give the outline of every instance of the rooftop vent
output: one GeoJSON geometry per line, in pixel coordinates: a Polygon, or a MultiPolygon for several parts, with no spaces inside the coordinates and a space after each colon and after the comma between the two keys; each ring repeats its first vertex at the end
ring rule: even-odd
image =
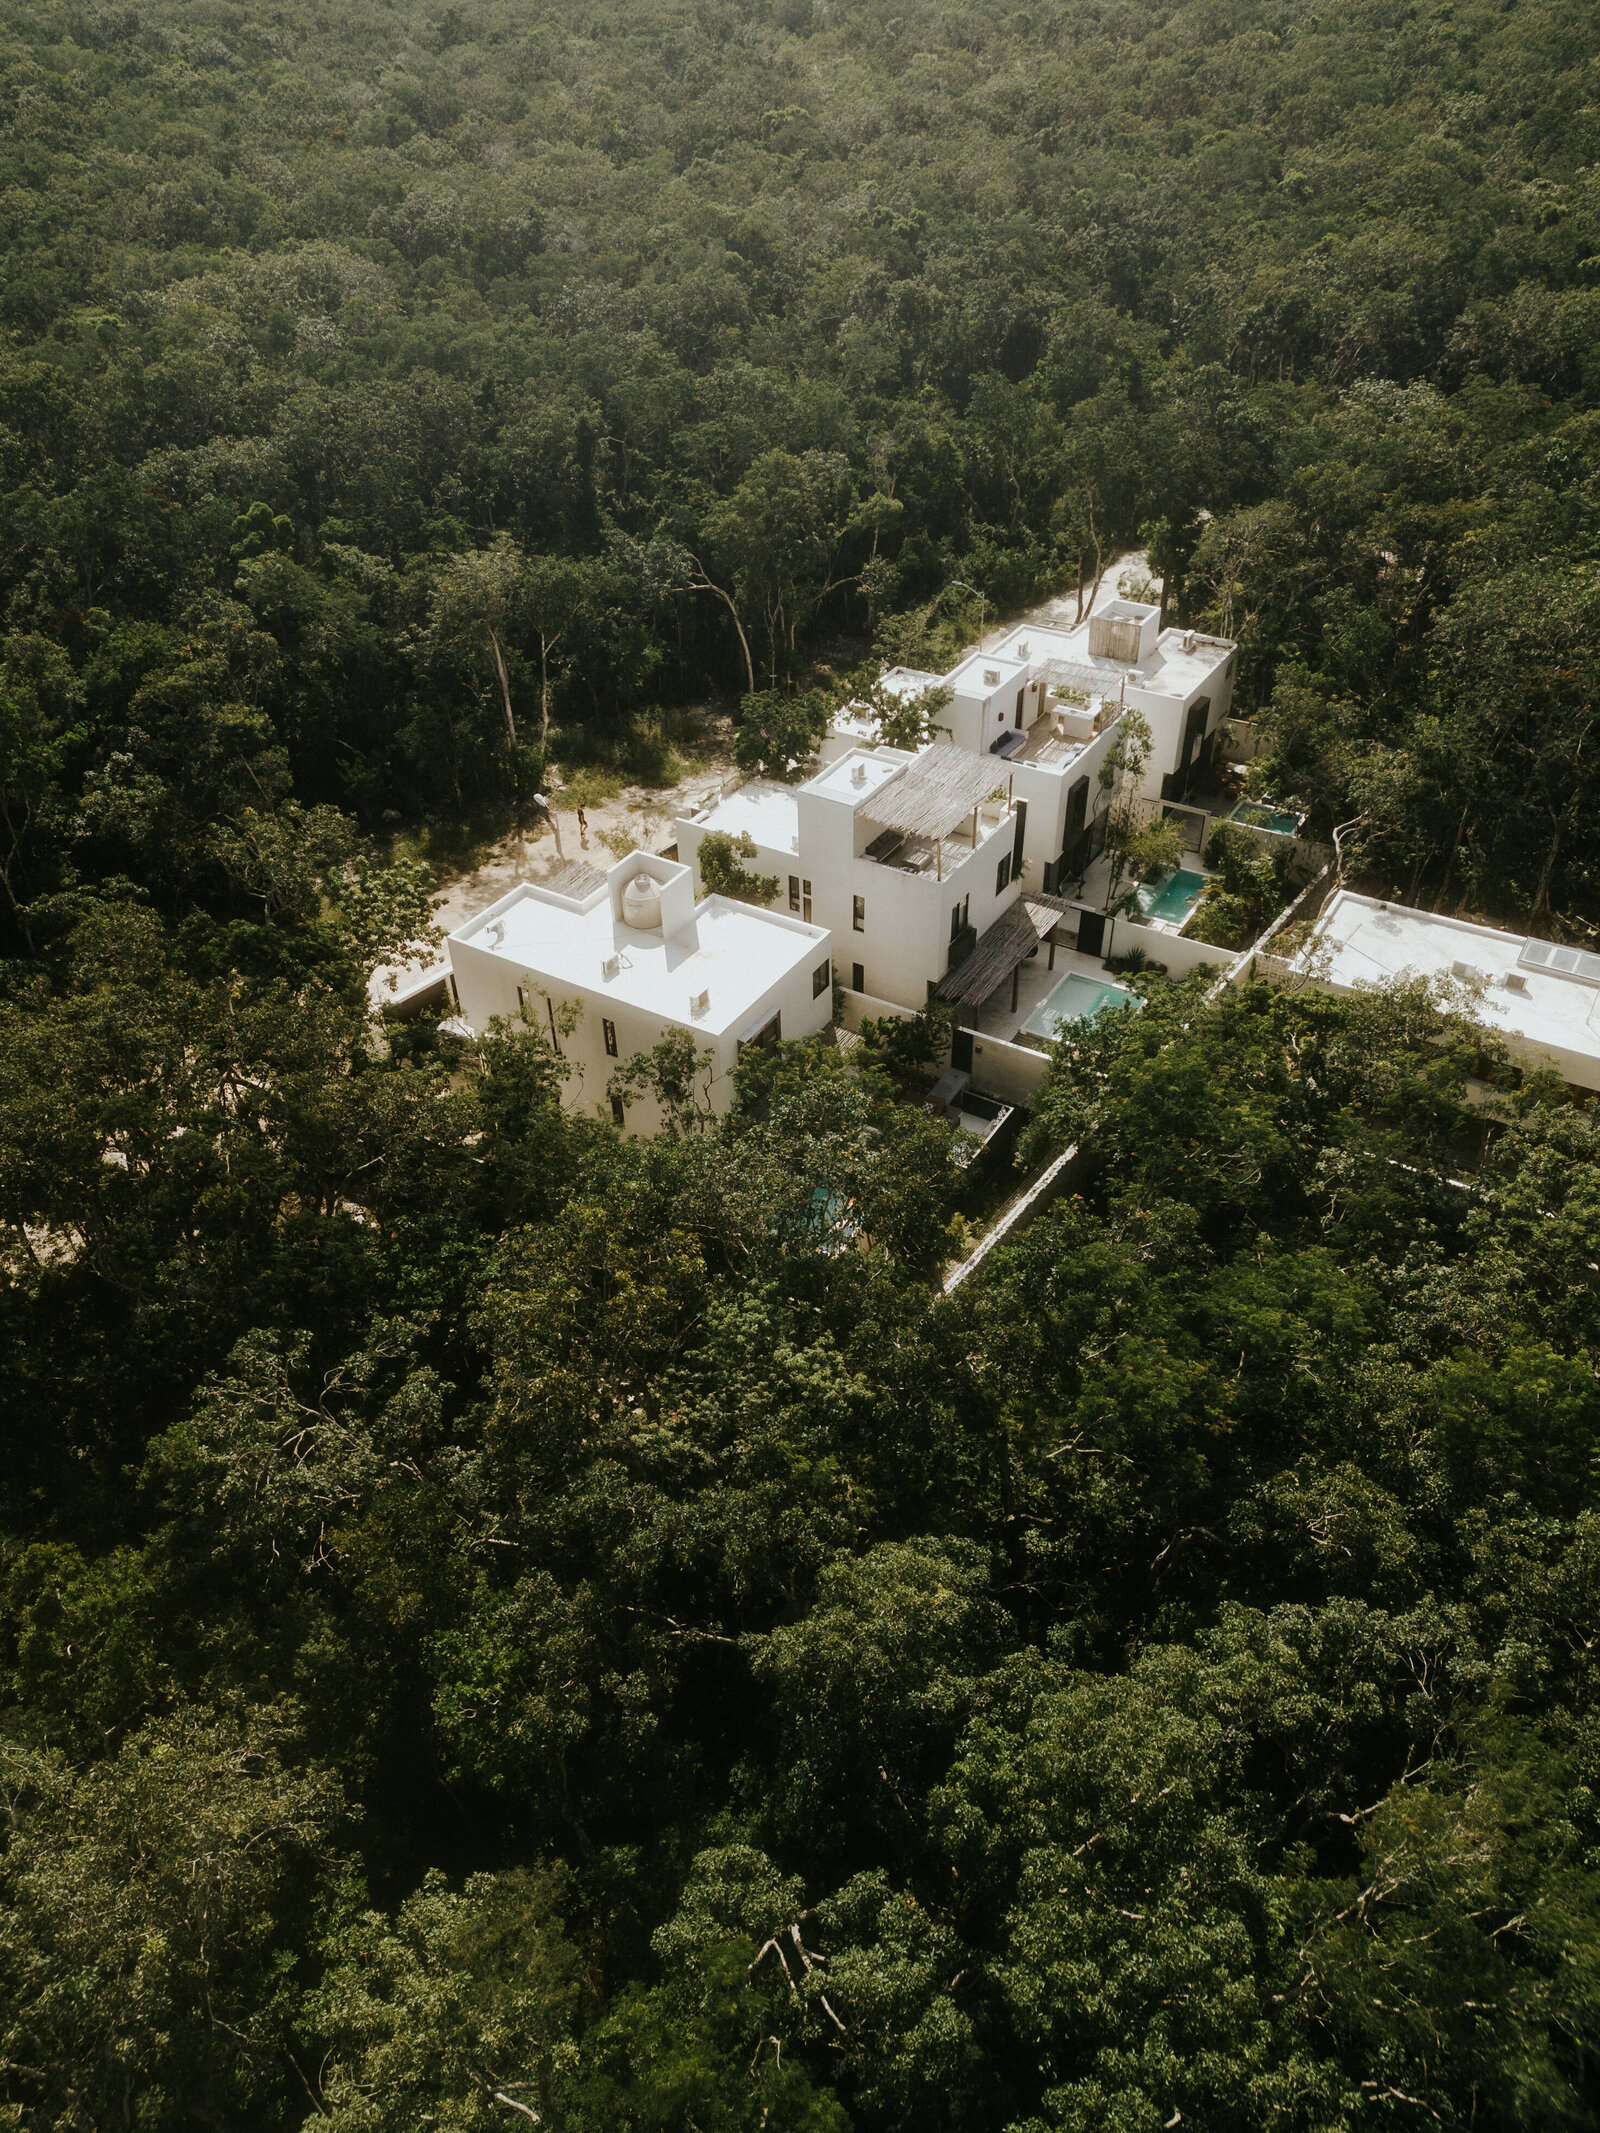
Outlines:
{"type": "Polygon", "coordinates": [[[620,954],[614,953],[604,957],[602,964],[602,977],[609,980],[618,976],[621,965],[620,954]]]}
{"type": "Polygon", "coordinates": [[[999,684],[1001,678],[999,668],[985,668],[982,673],[985,686],[995,686],[999,684]]]}
{"type": "Polygon", "coordinates": [[[698,1018],[705,1015],[709,1007],[709,989],[703,989],[690,997],[690,1012],[693,1017],[698,1018]]]}
{"type": "Polygon", "coordinates": [[[1015,648],[1016,658],[1025,659],[1029,656],[1029,645],[1026,639],[1017,644],[1015,648]]]}
{"type": "Polygon", "coordinates": [[[857,760],[853,766],[851,776],[851,783],[857,787],[865,785],[867,779],[867,767],[863,761],[857,760]]]}
{"type": "Polygon", "coordinates": [[[1450,974],[1457,979],[1469,981],[1482,978],[1484,974],[1473,965],[1459,959],[1452,962],[1450,974]]]}
{"type": "Polygon", "coordinates": [[[498,948],[503,941],[505,928],[503,919],[495,919],[486,931],[486,944],[492,948],[498,948]]]}
{"type": "Polygon", "coordinates": [[[1526,977],[1520,972],[1506,972],[1501,980],[1505,990],[1515,993],[1525,994],[1527,990],[1526,977]]]}
{"type": "Polygon", "coordinates": [[[1182,641],[1182,650],[1187,655],[1193,654],[1197,645],[1197,639],[1195,633],[1191,631],[1184,634],[1182,641]]]}

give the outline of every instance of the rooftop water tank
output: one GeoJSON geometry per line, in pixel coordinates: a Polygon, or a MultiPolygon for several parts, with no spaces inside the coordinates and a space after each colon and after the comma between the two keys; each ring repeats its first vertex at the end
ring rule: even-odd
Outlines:
{"type": "Polygon", "coordinates": [[[658,929],[662,923],[659,885],[649,874],[641,869],[625,885],[622,898],[622,918],[625,925],[638,930],[658,929]]]}

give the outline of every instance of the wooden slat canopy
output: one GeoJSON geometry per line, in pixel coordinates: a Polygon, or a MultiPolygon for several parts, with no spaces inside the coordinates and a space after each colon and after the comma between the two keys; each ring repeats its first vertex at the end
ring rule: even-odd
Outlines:
{"type": "Polygon", "coordinates": [[[1006,785],[1006,775],[994,761],[946,743],[937,743],[923,751],[900,775],[862,804],[861,815],[884,828],[936,840],[949,835],[993,793],[1006,785]]]}
{"type": "Polygon", "coordinates": [[[1027,894],[1011,905],[981,936],[971,954],[945,976],[938,989],[938,997],[952,1002],[981,1003],[1029,956],[1048,935],[1061,916],[1075,907],[1058,898],[1027,894]]]}

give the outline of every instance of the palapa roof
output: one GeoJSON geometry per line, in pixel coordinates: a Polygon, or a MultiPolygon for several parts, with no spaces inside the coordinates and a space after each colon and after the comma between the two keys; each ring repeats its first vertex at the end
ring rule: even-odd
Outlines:
{"type": "Polygon", "coordinates": [[[934,743],[908,765],[903,775],[887,783],[862,806],[861,814],[885,828],[937,840],[949,834],[1006,781],[1007,771],[997,760],[973,754],[947,743],[934,743]]]}
{"type": "Polygon", "coordinates": [[[982,935],[970,955],[944,978],[937,991],[947,1001],[977,1003],[987,998],[1034,951],[1063,914],[1074,907],[1057,898],[1030,893],[1012,904],[982,935]]]}

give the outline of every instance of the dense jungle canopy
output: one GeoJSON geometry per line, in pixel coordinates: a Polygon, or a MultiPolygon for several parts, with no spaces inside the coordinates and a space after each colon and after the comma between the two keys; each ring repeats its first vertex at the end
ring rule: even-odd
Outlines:
{"type": "Polygon", "coordinates": [[[508,820],[555,764],[649,772],[704,701],[779,719],[874,654],[938,663],[989,618],[1146,548],[1172,614],[1237,637],[1270,790],[1360,829],[1361,864],[1403,893],[1588,939],[1600,928],[1600,17],[1581,1],[599,0],[583,5],[19,5],[0,24],[0,1769],[0,2117],[30,2130],[560,2127],[576,2133],[1052,2133],[1600,2126],[1600,1128],[1535,1079],[1488,1125],[1463,1102],[1483,1042],[1443,1000],[1167,987],[1058,1052],[1026,1152],[1091,1149],[1072,1194],[947,1301],[935,1281],[975,1212],[944,1128],[898,1097],[894,1059],[797,1046],[751,1060],[732,1116],[708,1122],[657,1058],[674,1130],[645,1145],[560,1105],[562,1063],[526,1029],[464,1049],[370,1021],[367,973],[427,917],[426,838],[508,820]],[[858,1211],[849,1250],[806,1230],[818,1178],[858,1211]]]}

